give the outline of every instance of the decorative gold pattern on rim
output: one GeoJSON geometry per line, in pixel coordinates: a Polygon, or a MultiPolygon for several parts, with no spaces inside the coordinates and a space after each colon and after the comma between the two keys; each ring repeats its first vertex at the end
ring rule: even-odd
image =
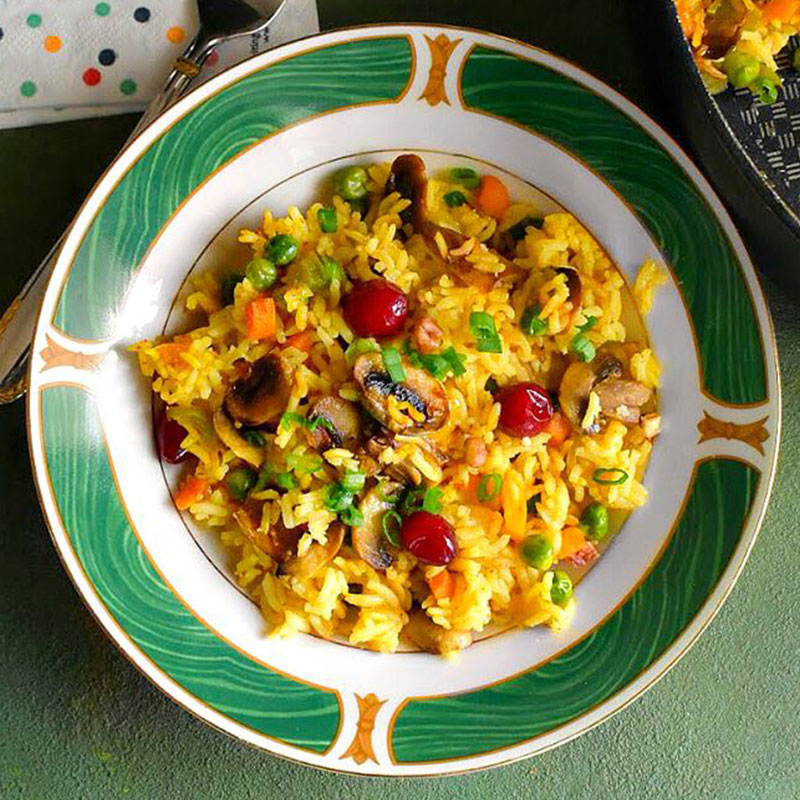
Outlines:
{"type": "Polygon", "coordinates": [[[450,105],[444,86],[444,82],[446,75],[446,67],[449,59],[454,49],[462,40],[450,40],[444,33],[440,33],[434,40],[425,34],[431,53],[431,65],[427,83],[424,90],[418,99],[424,100],[431,106],[435,106],[442,102],[450,105]]]}
{"type": "Polygon", "coordinates": [[[104,357],[105,353],[88,354],[69,350],[52,339],[50,335],[46,333],[47,346],[41,350],[40,355],[44,363],[42,371],[57,367],[68,366],[80,370],[89,370],[96,369],[104,357]]]}
{"type": "Polygon", "coordinates": [[[698,443],[702,443],[712,439],[721,438],[740,441],[752,447],[761,455],[766,455],[762,444],[769,438],[769,434],[765,427],[768,416],[754,422],[741,424],[718,419],[711,416],[706,410],[704,418],[698,424],[698,430],[701,434],[698,443]]]}
{"type": "Polygon", "coordinates": [[[359,711],[359,718],[356,733],[351,744],[340,759],[351,758],[360,765],[369,760],[378,763],[372,743],[372,735],[375,725],[377,714],[386,701],[378,698],[373,692],[363,697],[356,695],[359,711]]]}

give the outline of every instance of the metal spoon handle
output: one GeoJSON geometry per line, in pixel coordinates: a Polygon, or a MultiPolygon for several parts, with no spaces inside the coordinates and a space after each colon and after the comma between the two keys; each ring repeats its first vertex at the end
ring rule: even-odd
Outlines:
{"type": "MultiPolygon", "coordinates": [[[[25,393],[27,386],[27,366],[30,354],[30,347],[36,324],[37,314],[49,279],[53,271],[62,245],[69,231],[67,227],[0,319],[0,404],[11,403],[25,393]]],[[[182,56],[178,58],[162,89],[150,103],[125,143],[124,147],[157,117],[171,106],[184,92],[198,74],[217,41],[198,35],[190,44],[182,56]]]]}

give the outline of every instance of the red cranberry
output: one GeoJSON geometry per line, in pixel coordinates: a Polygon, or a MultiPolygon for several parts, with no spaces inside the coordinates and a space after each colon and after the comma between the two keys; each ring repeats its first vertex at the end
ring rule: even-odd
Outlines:
{"type": "Polygon", "coordinates": [[[383,279],[378,279],[358,284],[345,297],[343,303],[344,318],[350,328],[360,338],[374,337],[379,338],[395,335],[402,330],[407,316],[408,307],[406,295],[395,285],[383,279]]]}
{"type": "Polygon", "coordinates": [[[553,403],[548,391],[537,384],[531,383],[522,383],[502,388],[498,397],[501,404],[499,423],[499,428],[509,435],[520,437],[536,435],[544,429],[554,413],[553,403]]]}
{"type": "Polygon", "coordinates": [[[441,516],[424,511],[418,511],[406,518],[402,527],[401,536],[404,547],[421,562],[438,566],[443,566],[449,563],[455,557],[457,550],[457,543],[455,533],[447,521],[441,516]]]}
{"type": "Polygon", "coordinates": [[[159,414],[156,423],[156,440],[158,452],[161,459],[171,464],[178,464],[184,462],[191,454],[180,446],[187,435],[186,429],[176,421],[169,418],[165,410],[159,414]]]}

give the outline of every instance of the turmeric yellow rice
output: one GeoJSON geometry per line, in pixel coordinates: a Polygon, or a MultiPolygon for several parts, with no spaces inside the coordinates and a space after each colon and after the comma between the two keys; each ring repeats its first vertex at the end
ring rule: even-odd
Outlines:
{"type": "Polygon", "coordinates": [[[536,206],[512,200],[500,178],[458,165],[429,177],[419,157],[405,154],[391,163],[358,164],[335,172],[325,195],[303,213],[293,206],[279,219],[268,210],[259,229],[241,231],[240,242],[253,253],[244,273],[199,274],[182,300],[195,324],[188,332],[132,346],[158,400],[157,441],[161,458],[184,467],[173,496],[177,507],[217,533],[229,551],[234,578],[260,606],[272,635],[306,632],[384,653],[413,647],[447,655],[496,630],[544,624],[558,631],[568,625],[575,606],[574,583],[600,554],[628,514],[648,500],[642,478],[660,423],[655,396],[661,374],[640,322],[664,276],[651,260],[644,263],[631,293],[617,268],[587,230],[569,213],[540,214],[536,206]]]}

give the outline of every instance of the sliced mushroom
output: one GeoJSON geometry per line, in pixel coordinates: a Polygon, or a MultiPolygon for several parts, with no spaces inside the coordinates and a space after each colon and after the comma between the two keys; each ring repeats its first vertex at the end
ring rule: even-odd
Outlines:
{"type": "MultiPolygon", "coordinates": [[[[420,486],[425,480],[422,472],[417,466],[405,461],[386,464],[380,464],[380,468],[389,476],[404,483],[412,483],[416,486],[420,486]]],[[[410,441],[422,451],[422,455],[434,465],[441,468],[447,464],[449,458],[423,436],[416,435],[412,437],[397,436],[397,439],[403,439],[410,441]]],[[[364,447],[370,458],[378,462],[382,453],[388,448],[395,447],[395,437],[391,432],[385,431],[369,438],[365,443],[364,447]]]]}
{"type": "Polygon", "coordinates": [[[582,300],[582,283],[578,271],[571,267],[564,266],[556,268],[555,273],[566,275],[566,283],[568,291],[568,299],[571,303],[572,309],[569,317],[566,321],[565,325],[567,330],[571,326],[573,318],[580,308],[582,300]]]}
{"type": "Polygon", "coordinates": [[[640,408],[647,403],[652,395],[651,390],[642,384],[632,380],[614,378],[597,383],[594,390],[598,397],[603,414],[631,424],[638,423],[641,415],[640,408]]]}
{"type": "Polygon", "coordinates": [[[397,432],[411,432],[415,430],[436,430],[444,424],[449,412],[449,400],[441,383],[423,370],[413,367],[403,358],[403,363],[406,379],[402,382],[394,382],[386,370],[382,355],[378,353],[368,353],[359,357],[354,364],[354,377],[361,390],[362,400],[366,409],[388,429],[397,432]],[[392,402],[396,404],[393,414],[389,408],[392,402]]]}
{"type": "Polygon", "coordinates": [[[333,396],[327,396],[318,400],[311,406],[308,416],[310,422],[321,421],[313,427],[307,430],[306,435],[309,443],[319,451],[324,451],[332,448],[344,446],[352,450],[358,443],[361,433],[361,415],[357,406],[353,403],[342,398],[333,396]]]}
{"type": "Polygon", "coordinates": [[[385,482],[381,485],[375,487],[368,491],[362,500],[359,508],[363,518],[362,524],[352,528],[352,544],[359,557],[376,570],[386,570],[394,561],[394,553],[383,534],[382,518],[385,513],[393,508],[393,504],[387,499],[402,490],[402,483],[385,482]]]}
{"type": "Polygon", "coordinates": [[[227,393],[225,400],[225,409],[233,419],[248,425],[262,425],[274,420],[284,411],[290,392],[290,379],[286,363],[277,355],[267,355],[250,365],[246,375],[233,383],[227,393]]]}
{"type": "Polygon", "coordinates": [[[409,619],[403,631],[408,640],[419,649],[435,654],[445,654],[455,652],[466,648],[473,642],[473,634],[468,631],[446,630],[437,625],[420,609],[414,609],[409,614],[409,619]]]}
{"type": "Polygon", "coordinates": [[[293,556],[286,565],[285,571],[292,576],[303,579],[312,578],[321,573],[324,568],[336,557],[343,543],[345,535],[345,527],[341,522],[335,521],[329,527],[327,533],[327,540],[325,544],[314,542],[303,556],[293,556]]]}
{"type": "Polygon", "coordinates": [[[722,58],[738,41],[747,13],[747,7],[743,0],[717,0],[710,8],[705,20],[705,28],[702,43],[706,48],[706,56],[711,59],[722,58]]]}
{"type": "Polygon", "coordinates": [[[403,198],[411,200],[411,205],[401,215],[401,219],[405,222],[410,222],[416,231],[422,232],[427,222],[427,208],[426,203],[427,181],[425,165],[423,160],[419,156],[412,154],[406,154],[396,158],[392,163],[390,175],[385,188],[386,194],[397,192],[403,198]]]}
{"type": "Polygon", "coordinates": [[[296,551],[297,543],[303,531],[301,527],[290,529],[286,527],[281,519],[270,525],[266,532],[260,530],[253,520],[249,511],[245,508],[240,508],[232,514],[240,529],[254,545],[273,558],[280,562],[284,561],[296,551]]]}
{"type": "Polygon", "coordinates": [[[222,442],[239,458],[258,469],[264,461],[264,451],[249,444],[235,427],[224,410],[218,409],[212,417],[215,431],[222,442]]]}

